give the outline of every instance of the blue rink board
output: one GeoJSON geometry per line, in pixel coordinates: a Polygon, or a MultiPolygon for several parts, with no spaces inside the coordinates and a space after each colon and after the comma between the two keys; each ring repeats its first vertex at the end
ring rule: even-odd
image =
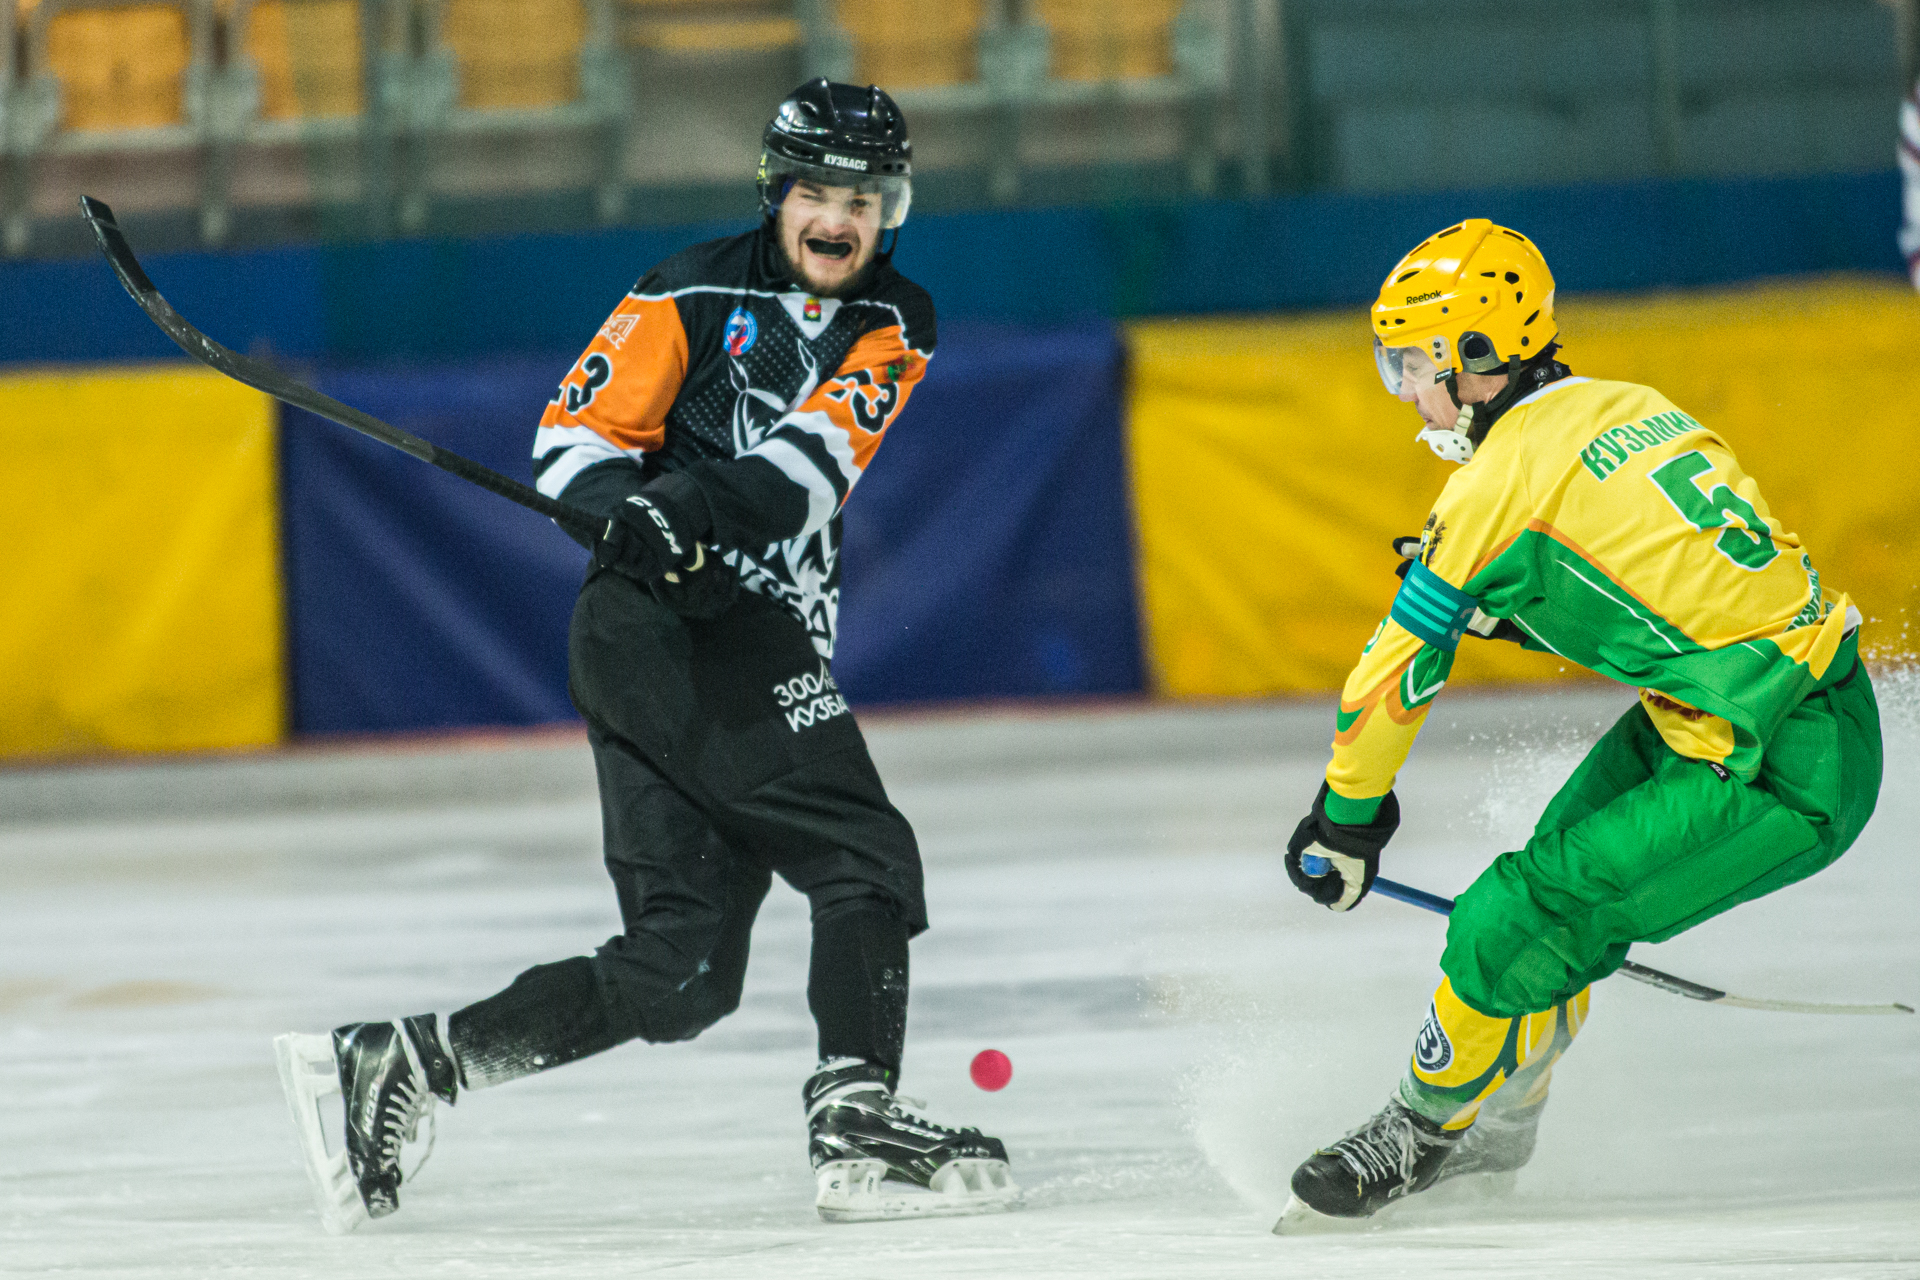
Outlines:
{"type": "MultiPolygon", "coordinates": [[[[1690,287],[1773,276],[1842,271],[1903,271],[1895,240],[1901,214],[1899,174],[1888,171],[1760,178],[1645,180],[1535,188],[1371,194],[1324,193],[1144,206],[1050,208],[915,216],[902,233],[897,263],[934,295],[943,320],[1052,325],[1099,317],[1301,310],[1365,304],[1397,257],[1423,237],[1467,216],[1486,216],[1523,230],[1540,244],[1564,292],[1690,287]]],[[[751,225],[745,221],[469,239],[426,239],[156,255],[146,265],[158,286],[190,321],[235,349],[341,363],[462,359],[578,350],[644,269],[680,248],[751,225]]],[[[0,264],[0,364],[177,358],[177,351],[122,294],[102,259],[0,264]]],[[[742,184],[742,210],[751,209],[751,188],[742,184]]]]}
{"type": "MultiPolygon", "coordinates": [[[[1122,342],[1109,323],[1047,329],[947,325],[927,375],[846,507],[843,598],[836,674],[851,700],[867,704],[935,699],[1130,693],[1143,685],[1121,420],[1122,342]]],[[[586,554],[544,519],[334,424],[291,408],[284,413],[282,494],[294,731],[301,733],[371,732],[542,723],[573,717],[566,693],[566,629],[586,554]]],[[[326,393],[525,481],[534,423],[571,355],[410,368],[322,370],[316,383],[326,393]]]]}

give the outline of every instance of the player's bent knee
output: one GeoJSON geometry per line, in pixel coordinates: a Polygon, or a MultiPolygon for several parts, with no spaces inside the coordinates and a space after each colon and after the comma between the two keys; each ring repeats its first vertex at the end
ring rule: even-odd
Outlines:
{"type": "Polygon", "coordinates": [[[647,949],[614,945],[631,939],[615,939],[595,957],[609,1006],[609,1022],[620,1041],[638,1038],[654,1044],[692,1039],[740,1006],[745,964],[728,963],[728,958],[712,952],[690,966],[683,961],[667,963],[657,956],[644,956],[647,949]]]}
{"type": "Polygon", "coordinates": [[[740,983],[723,984],[705,980],[710,975],[698,974],[680,987],[651,987],[640,990],[615,990],[619,992],[610,1020],[619,1040],[641,1039],[653,1044],[691,1040],[740,1006],[740,983]]]}
{"type": "Polygon", "coordinates": [[[1509,854],[1496,861],[1457,901],[1449,922],[1441,967],[1462,1002],[1490,1017],[1519,1017],[1547,1010],[1615,969],[1625,957],[1628,939],[1613,939],[1589,912],[1563,919],[1538,899],[1516,855],[1509,854]]]}
{"type": "Polygon", "coordinates": [[[651,1003],[640,1012],[640,1037],[652,1044],[691,1040],[739,1007],[739,991],[737,987],[730,992],[715,991],[710,987],[700,989],[690,988],[673,994],[671,998],[651,1003]]]}

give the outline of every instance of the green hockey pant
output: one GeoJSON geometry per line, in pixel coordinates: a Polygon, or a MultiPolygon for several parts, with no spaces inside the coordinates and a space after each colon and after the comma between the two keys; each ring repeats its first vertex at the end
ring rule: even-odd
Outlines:
{"type": "Polygon", "coordinates": [[[1881,779],[1882,751],[1878,710],[1865,666],[1856,662],[1851,674],[1810,696],[1787,717],[1769,743],[1758,777],[1747,784],[1669,749],[1638,703],[1606,733],[1552,800],[1524,848],[1501,855],[1459,898],[1449,923],[1441,966],[1462,1002],[1489,1016],[1514,1017],[1546,1010],[1620,967],[1632,942],[1666,940],[1726,910],[1811,875],[1835,861],[1855,840],[1874,810],[1881,779]]]}

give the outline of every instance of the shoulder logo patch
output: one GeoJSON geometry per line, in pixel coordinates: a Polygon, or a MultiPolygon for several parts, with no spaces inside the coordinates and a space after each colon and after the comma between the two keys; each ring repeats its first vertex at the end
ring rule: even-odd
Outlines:
{"type": "Polygon", "coordinates": [[[1414,1054],[1414,1063],[1419,1070],[1431,1074],[1443,1071],[1452,1061],[1453,1049],[1434,1006],[1430,1005],[1429,1013],[1416,1038],[1414,1054]]]}
{"type": "Polygon", "coordinates": [[[753,346],[757,338],[758,325],[755,316],[743,306],[736,306],[727,319],[723,332],[723,343],[728,354],[735,357],[744,356],[753,346]]]}
{"type": "Polygon", "coordinates": [[[599,334],[616,350],[620,349],[637,324],[639,316],[631,314],[618,314],[605,321],[599,334]]]}

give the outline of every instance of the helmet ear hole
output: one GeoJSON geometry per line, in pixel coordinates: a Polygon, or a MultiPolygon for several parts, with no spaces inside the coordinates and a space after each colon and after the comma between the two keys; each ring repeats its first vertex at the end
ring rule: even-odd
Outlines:
{"type": "Polygon", "coordinates": [[[1471,331],[1460,336],[1459,347],[1462,367],[1468,372],[1479,373],[1494,373],[1503,369],[1507,363],[1499,354],[1492,340],[1483,333],[1471,331]]]}

